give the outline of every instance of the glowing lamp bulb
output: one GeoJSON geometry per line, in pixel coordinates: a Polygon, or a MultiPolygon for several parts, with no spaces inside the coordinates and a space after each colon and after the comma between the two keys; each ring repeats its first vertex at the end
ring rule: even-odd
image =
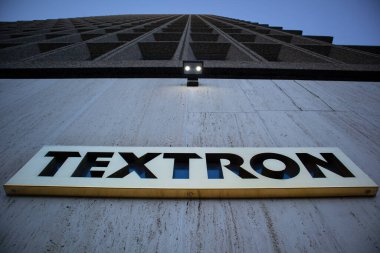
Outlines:
{"type": "Polygon", "coordinates": [[[185,68],[185,72],[186,70],[187,72],[191,70],[190,66],[185,66],[184,70],[185,68]]]}
{"type": "Polygon", "coordinates": [[[203,69],[202,68],[201,66],[197,66],[196,69],[197,72],[199,72],[203,69]]]}

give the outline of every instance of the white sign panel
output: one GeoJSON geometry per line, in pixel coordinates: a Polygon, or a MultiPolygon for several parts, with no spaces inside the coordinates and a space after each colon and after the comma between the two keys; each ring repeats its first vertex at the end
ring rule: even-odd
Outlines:
{"type": "Polygon", "coordinates": [[[332,196],[375,196],[379,187],[344,154],[337,148],[211,148],[189,147],[113,147],[91,146],[45,146],[3,186],[8,195],[41,195],[76,196],[181,198],[185,197],[204,198],[245,198],[268,197],[309,197],[332,196]]]}

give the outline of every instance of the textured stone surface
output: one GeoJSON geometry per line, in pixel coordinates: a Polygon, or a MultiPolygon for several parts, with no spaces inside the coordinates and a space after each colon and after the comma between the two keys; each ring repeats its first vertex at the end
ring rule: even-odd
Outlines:
{"type": "MultiPolygon", "coordinates": [[[[0,183],[3,184],[44,145],[166,146],[267,147],[337,146],[378,184],[380,183],[380,87],[379,83],[275,80],[201,80],[198,88],[185,87],[186,79],[77,79],[9,80],[1,79],[0,84],[0,183]]],[[[217,200],[185,200],[24,197],[7,197],[2,190],[0,196],[0,252],[292,252],[378,252],[380,248],[380,215],[379,196],[372,198],[273,199],[217,200]]]]}

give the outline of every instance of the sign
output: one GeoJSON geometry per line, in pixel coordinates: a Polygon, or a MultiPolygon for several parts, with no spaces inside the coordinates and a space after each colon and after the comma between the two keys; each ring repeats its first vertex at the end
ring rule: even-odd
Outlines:
{"type": "Polygon", "coordinates": [[[67,196],[176,198],[250,198],[273,197],[316,197],[339,196],[375,196],[379,187],[344,154],[337,148],[211,148],[189,147],[114,147],[88,146],[45,146],[3,186],[8,195],[44,195],[67,196]]]}

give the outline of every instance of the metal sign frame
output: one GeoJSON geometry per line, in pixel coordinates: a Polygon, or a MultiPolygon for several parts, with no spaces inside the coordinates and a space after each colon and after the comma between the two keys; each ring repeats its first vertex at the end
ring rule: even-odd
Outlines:
{"type": "Polygon", "coordinates": [[[379,187],[338,148],[323,147],[273,148],[214,148],[192,147],[114,147],[92,146],[45,146],[3,186],[7,195],[39,195],[62,196],[151,198],[250,198],[297,197],[375,196],[379,187]],[[341,169],[341,175],[334,170],[334,166],[341,169]],[[57,154],[70,154],[65,158],[57,154]]]}

